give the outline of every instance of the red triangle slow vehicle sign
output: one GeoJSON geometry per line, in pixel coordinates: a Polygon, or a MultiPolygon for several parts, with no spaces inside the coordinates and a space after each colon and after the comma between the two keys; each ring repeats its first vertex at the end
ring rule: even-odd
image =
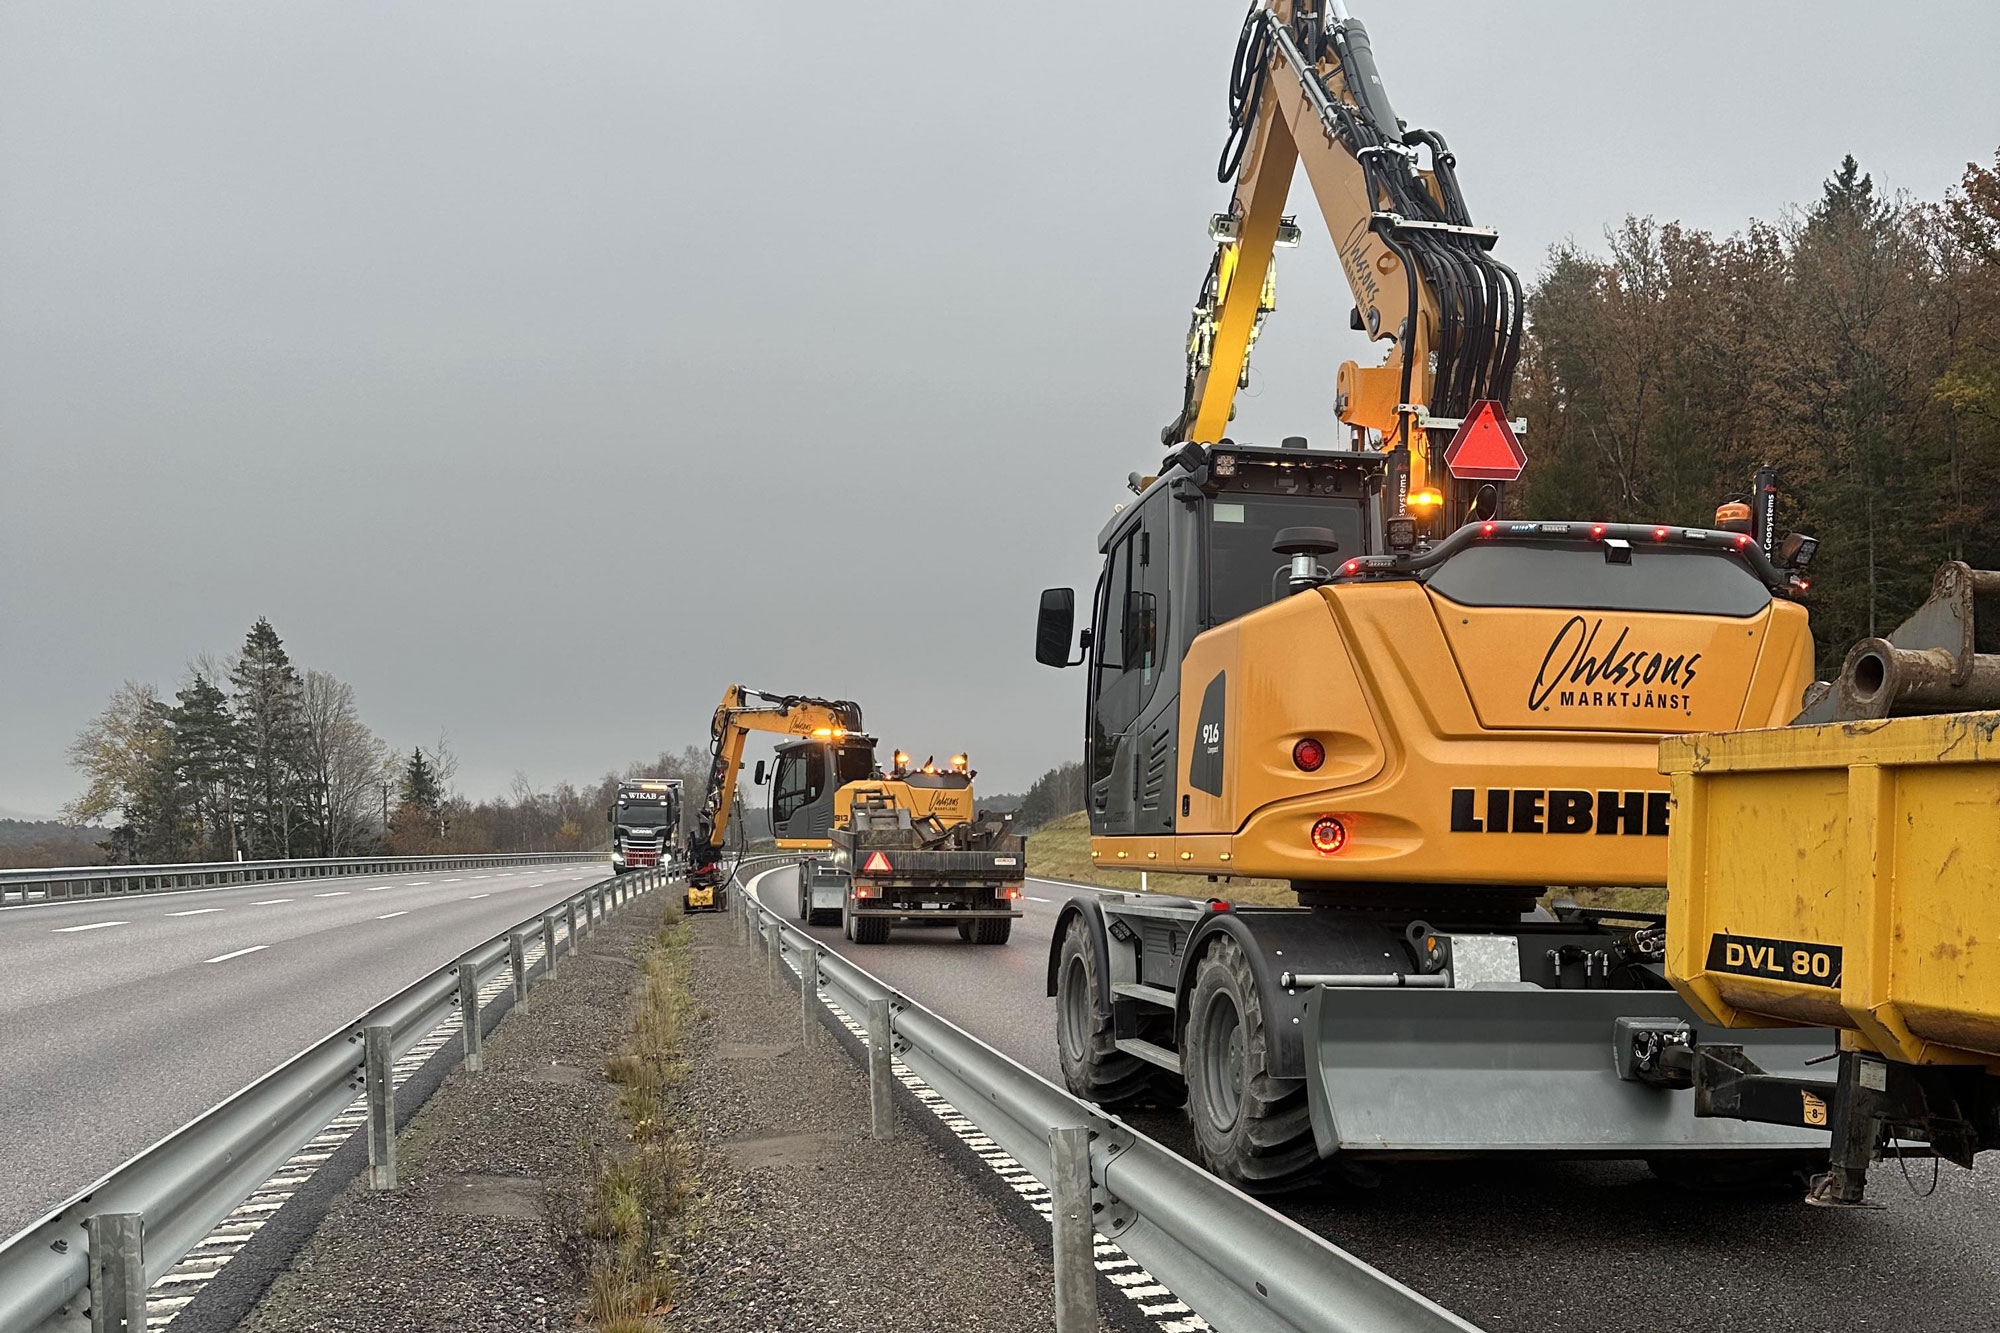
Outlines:
{"type": "Polygon", "coordinates": [[[1456,479],[1510,481],[1518,478],[1526,465],[1526,455],[1497,400],[1479,400],[1462,422],[1445,452],[1445,464],[1456,479]]]}
{"type": "Polygon", "coordinates": [[[868,857],[862,868],[862,873],[869,874],[887,873],[891,871],[892,867],[886,855],[878,849],[868,857]]]}

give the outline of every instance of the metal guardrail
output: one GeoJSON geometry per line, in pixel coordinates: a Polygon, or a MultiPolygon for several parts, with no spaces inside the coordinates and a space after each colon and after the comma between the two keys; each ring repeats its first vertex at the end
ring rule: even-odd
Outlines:
{"type": "MultiPolygon", "coordinates": [[[[487,941],[348,1024],[106,1175],[0,1245],[0,1333],[48,1333],[145,1327],[144,1292],[362,1094],[368,1099],[370,1180],[381,1188],[394,1182],[393,1063],[457,1010],[476,1005],[479,986],[511,968],[517,1001],[535,977],[550,975],[556,963],[556,922],[567,920],[569,947],[611,908],[671,881],[669,870],[635,871],[598,882],[487,941]],[[538,966],[527,965],[523,943],[537,934],[546,948],[538,966]]],[[[480,1069],[481,1024],[470,1020],[463,1039],[468,1068],[480,1069]]]]}
{"type": "Polygon", "coordinates": [[[891,1053],[1052,1191],[1056,1247],[1057,1329],[1095,1328],[1092,1231],[1114,1242],[1209,1323],[1234,1333],[1479,1333],[1474,1326],[1124,1124],[1058,1087],[904,995],[785,921],[740,885],[734,899],[746,940],[765,944],[775,969],[796,959],[804,1015],[813,1014],[818,988],[805,992],[811,978],[857,1023],[866,1017],[876,1134],[886,1137],[891,1053]]]}
{"type": "Polygon", "coordinates": [[[273,880],[520,865],[580,863],[605,860],[608,854],[602,851],[441,855],[400,857],[326,858],[150,865],[113,865],[0,871],[0,902],[62,901],[70,899],[185,890],[273,880]]]}

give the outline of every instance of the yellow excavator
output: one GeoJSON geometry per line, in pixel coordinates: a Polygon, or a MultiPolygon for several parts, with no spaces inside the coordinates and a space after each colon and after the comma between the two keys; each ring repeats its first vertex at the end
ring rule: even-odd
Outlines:
{"type": "Polygon", "coordinates": [[[798,818],[788,818],[783,828],[774,827],[777,844],[782,850],[819,851],[830,849],[831,803],[835,787],[871,774],[874,763],[874,741],[862,732],[861,706],[850,701],[776,694],[733,684],[726,689],[711,721],[711,761],[705,795],[688,838],[685,906],[689,909],[723,909],[734,864],[724,864],[730,816],[736,808],[745,745],[750,733],[763,732],[799,738],[799,754],[811,754],[810,778],[804,765],[800,765],[798,818]]]}
{"type": "MultiPolygon", "coordinates": [[[[1093,856],[1102,867],[1188,875],[1201,897],[1080,893],[1062,908],[1047,967],[1062,1068],[1072,1091],[1110,1106],[1184,1101],[1200,1157],[1216,1174],[1253,1191],[1294,1188],[1334,1161],[1414,1155],[1568,1154],[1647,1159],[1659,1172],[1710,1182],[1820,1169],[1828,1155],[1824,1130],[1696,1115],[1695,1090],[1628,1076],[1637,1023],[1669,1019],[1716,1038],[1665,977],[1666,923],[1660,916],[1540,906],[1550,887],[1664,884],[1673,798],[1657,767],[1662,737],[1783,724],[1798,712],[1815,655],[1799,593],[1812,539],[1759,522],[1705,527],[1510,518],[1505,489],[1526,460],[1506,407],[1523,331],[1520,283],[1493,254],[1497,233],[1473,222],[1443,136],[1406,125],[1393,111],[1365,27],[1336,0],[1270,0],[1248,12],[1230,78],[1231,123],[1220,174],[1234,193],[1208,226],[1215,248],[1195,306],[1182,407],[1161,438],[1168,452],[1098,534],[1103,563],[1078,653],[1073,590],[1042,594],[1037,660],[1085,669],[1085,760],[1093,856]],[[1284,208],[1302,166],[1355,299],[1350,324],[1388,349],[1381,365],[1340,367],[1331,447],[1241,442],[1226,434],[1254,341],[1274,308],[1273,248],[1303,238],[1284,208]],[[1256,908],[1228,901],[1234,876],[1289,880],[1300,905],[1256,908]]],[[[1834,1048],[1830,1032],[1807,1026],[1731,1036],[1761,1070],[1794,1077],[1834,1048]]]]}
{"type": "Polygon", "coordinates": [[[838,925],[857,943],[885,943],[894,924],[953,924],[963,940],[978,944],[1006,943],[1025,876],[1025,841],[1011,831],[1011,816],[976,812],[969,756],[958,753],[941,766],[933,758],[918,766],[899,750],[888,774],[876,762],[876,739],[862,730],[862,709],[850,701],[777,694],[731,685],[712,716],[710,780],[688,844],[688,908],[722,908],[734,865],[724,865],[730,811],[735,808],[745,742],[753,731],[786,736],[770,769],[759,759],[752,775],[753,785],[772,784],[770,811],[774,839],[779,850],[799,852],[798,917],[809,924],[838,925]]]}

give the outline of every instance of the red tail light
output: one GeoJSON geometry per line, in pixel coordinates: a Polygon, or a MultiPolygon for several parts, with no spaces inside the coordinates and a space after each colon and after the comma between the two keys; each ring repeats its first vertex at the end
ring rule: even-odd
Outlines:
{"type": "Polygon", "coordinates": [[[1324,746],[1314,738],[1304,738],[1296,743],[1293,752],[1294,765],[1303,772],[1316,772],[1323,764],[1325,757],[1324,746]]]}
{"type": "Polygon", "coordinates": [[[1339,819],[1330,814],[1319,818],[1312,827],[1310,837],[1315,850],[1324,855],[1335,855],[1343,849],[1348,839],[1347,831],[1339,819]]]}

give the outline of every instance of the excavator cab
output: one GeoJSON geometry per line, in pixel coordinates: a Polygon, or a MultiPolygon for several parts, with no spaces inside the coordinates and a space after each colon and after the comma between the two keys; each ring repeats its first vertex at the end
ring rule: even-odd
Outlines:
{"type": "MultiPolygon", "coordinates": [[[[1330,578],[1340,562],[1379,550],[1380,492],[1386,461],[1378,454],[1306,450],[1299,444],[1277,449],[1227,445],[1177,456],[1099,535],[1104,564],[1093,602],[1087,654],[1087,767],[1092,834],[1099,836],[1171,834],[1177,826],[1176,777],[1185,740],[1179,733],[1181,663],[1196,635],[1330,578]]],[[[1057,600],[1046,599],[1038,639],[1069,641],[1057,600]]]]}
{"type": "Polygon", "coordinates": [[[835,823],[835,793],[847,783],[868,778],[875,770],[874,739],[851,734],[839,741],[811,738],[789,742],[778,747],[770,806],[773,835],[780,848],[825,848],[835,823]]]}

